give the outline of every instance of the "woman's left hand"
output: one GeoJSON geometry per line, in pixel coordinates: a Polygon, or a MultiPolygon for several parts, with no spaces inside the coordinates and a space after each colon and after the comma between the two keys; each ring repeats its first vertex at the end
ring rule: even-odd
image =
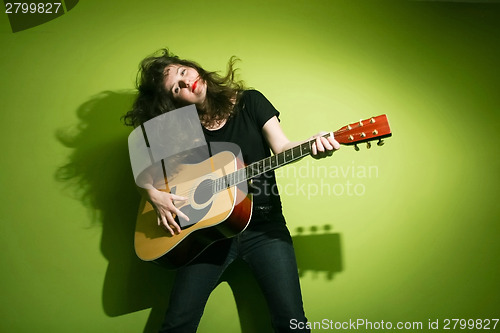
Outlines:
{"type": "Polygon", "coordinates": [[[339,149],[340,145],[335,139],[332,132],[326,139],[323,135],[327,134],[327,132],[321,132],[316,135],[314,135],[311,139],[317,138],[312,145],[311,153],[312,157],[317,159],[327,157],[332,155],[334,151],[339,149]]]}

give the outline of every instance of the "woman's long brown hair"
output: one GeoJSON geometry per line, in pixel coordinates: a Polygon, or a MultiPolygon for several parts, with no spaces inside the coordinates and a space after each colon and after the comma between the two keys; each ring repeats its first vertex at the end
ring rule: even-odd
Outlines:
{"type": "Polygon", "coordinates": [[[122,117],[125,124],[131,126],[138,126],[144,122],[164,113],[183,106],[173,99],[169,92],[165,88],[164,83],[166,67],[173,64],[195,68],[207,85],[207,92],[204,104],[197,109],[203,125],[211,125],[218,121],[231,117],[235,111],[235,106],[244,89],[244,82],[235,80],[235,71],[234,65],[237,60],[234,56],[229,59],[226,75],[222,76],[216,72],[207,71],[194,61],[179,58],[167,49],[162,49],[154,55],[147,57],[141,62],[136,81],[138,94],[131,110],[122,117]]]}

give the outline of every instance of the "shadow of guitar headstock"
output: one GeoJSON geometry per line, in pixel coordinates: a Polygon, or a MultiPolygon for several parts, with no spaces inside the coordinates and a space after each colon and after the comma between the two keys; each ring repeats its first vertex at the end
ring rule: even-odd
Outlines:
{"type": "Polygon", "coordinates": [[[325,275],[325,278],[329,280],[333,279],[335,273],[342,271],[341,246],[340,234],[331,232],[331,225],[326,225],[321,227],[313,226],[308,228],[300,227],[296,229],[296,234],[292,237],[294,245],[300,277],[303,277],[311,273],[316,277],[320,274],[325,275]]]}
{"type": "MultiPolygon", "coordinates": [[[[306,228],[303,227],[297,228],[292,237],[294,245],[299,273],[301,277],[308,277],[311,273],[314,278],[324,278],[327,280],[333,280],[334,274],[342,271],[340,234],[331,232],[331,225],[327,225],[320,227],[315,226],[306,228]]],[[[238,311],[242,333],[253,332],[269,333],[273,332],[270,321],[269,311],[264,297],[249,267],[241,260],[236,260],[223,275],[222,280],[228,283],[233,292],[235,299],[238,311]]]]}

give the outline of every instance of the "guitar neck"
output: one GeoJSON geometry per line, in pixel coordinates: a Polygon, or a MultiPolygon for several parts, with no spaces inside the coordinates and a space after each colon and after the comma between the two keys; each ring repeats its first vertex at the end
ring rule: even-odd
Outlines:
{"type": "MultiPolygon", "coordinates": [[[[228,188],[256,177],[264,173],[278,168],[300,159],[310,154],[312,145],[316,139],[312,139],[282,152],[253,163],[243,168],[224,176],[214,180],[214,192],[216,193],[228,188]]],[[[326,138],[332,134],[328,133],[322,136],[326,138]]]]}
{"type": "MultiPolygon", "coordinates": [[[[312,146],[316,139],[312,139],[282,152],[253,163],[243,168],[219,178],[215,179],[213,183],[213,191],[216,193],[258,176],[266,172],[273,170],[297,160],[311,153],[312,146]]],[[[378,145],[383,145],[382,138],[390,137],[392,134],[386,115],[381,115],[346,125],[333,133],[335,140],[341,144],[346,145],[354,145],[357,151],[358,149],[357,144],[366,142],[369,149],[371,140],[379,139],[378,145]]],[[[328,133],[322,136],[328,138],[332,133],[328,133]]]]}

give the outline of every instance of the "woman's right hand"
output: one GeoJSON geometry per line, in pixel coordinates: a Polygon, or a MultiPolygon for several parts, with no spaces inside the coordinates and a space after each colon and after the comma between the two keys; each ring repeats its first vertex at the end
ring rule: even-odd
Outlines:
{"type": "Polygon", "coordinates": [[[184,219],[188,220],[190,219],[175,206],[174,201],[186,201],[187,198],[166,192],[160,191],[156,189],[148,189],[147,192],[149,199],[148,201],[151,203],[157,215],[157,220],[158,226],[162,226],[164,228],[172,235],[179,234],[181,229],[177,222],[176,222],[174,218],[174,214],[184,219]]]}

